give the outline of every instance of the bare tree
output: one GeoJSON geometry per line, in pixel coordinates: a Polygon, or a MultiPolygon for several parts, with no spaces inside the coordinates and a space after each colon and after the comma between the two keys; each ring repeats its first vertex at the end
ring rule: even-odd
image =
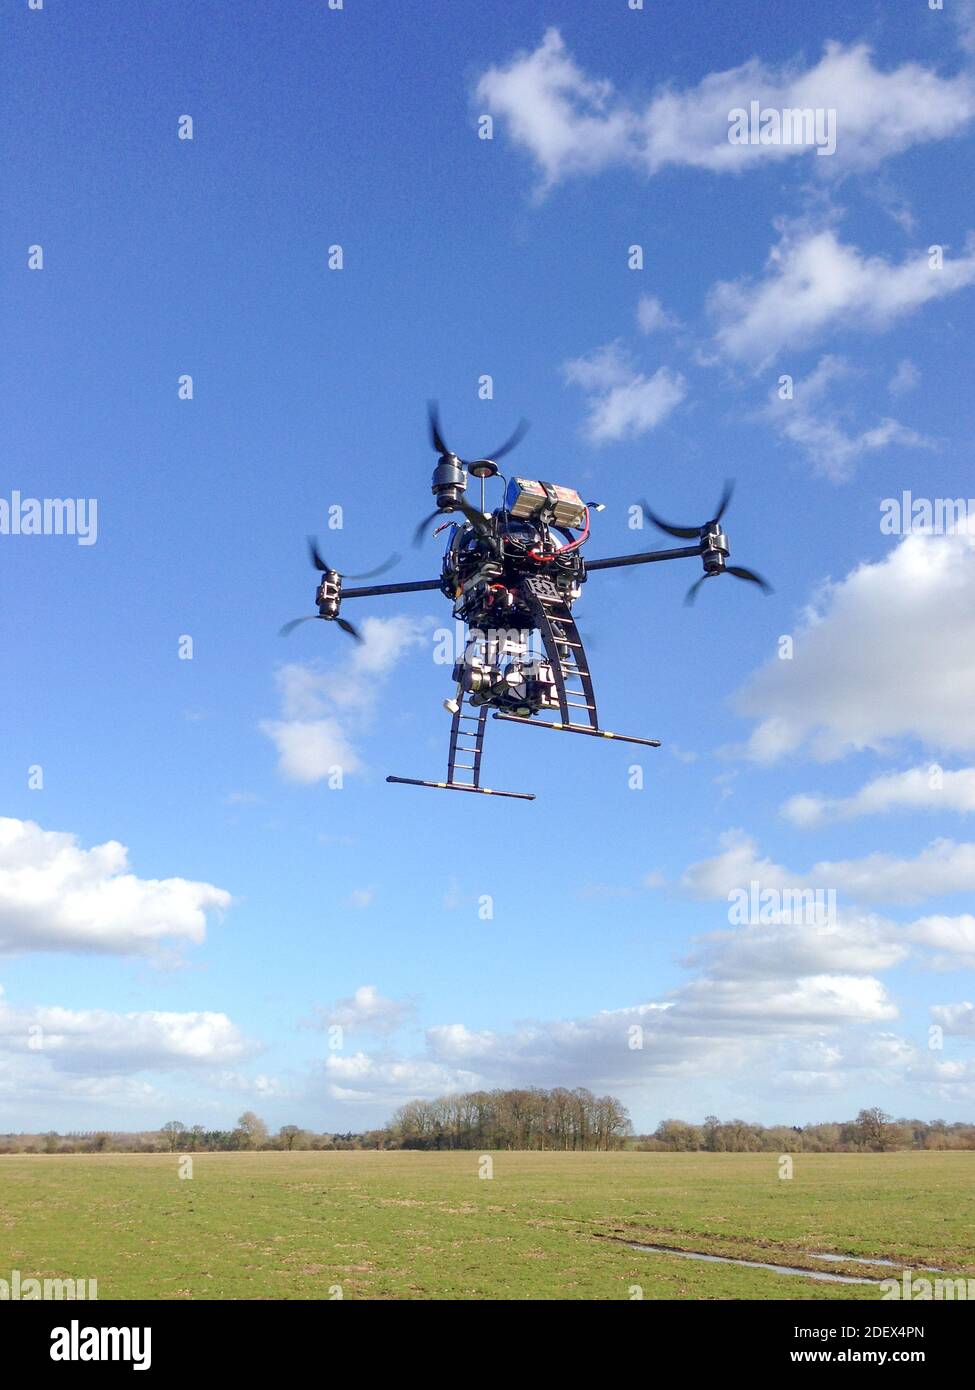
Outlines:
{"type": "Polygon", "coordinates": [[[257,1149],[266,1145],[268,1141],[268,1132],[266,1124],[253,1112],[247,1111],[239,1117],[238,1128],[241,1135],[240,1148],[257,1149]]]}
{"type": "Polygon", "coordinates": [[[165,1123],[161,1128],[161,1133],[166,1136],[169,1144],[170,1151],[174,1152],[180,1147],[186,1132],[186,1126],[181,1122],[175,1120],[165,1123]]]}
{"type": "Polygon", "coordinates": [[[891,1117],[877,1107],[860,1110],[855,1123],[863,1147],[883,1152],[893,1144],[894,1137],[891,1133],[891,1117]]]}

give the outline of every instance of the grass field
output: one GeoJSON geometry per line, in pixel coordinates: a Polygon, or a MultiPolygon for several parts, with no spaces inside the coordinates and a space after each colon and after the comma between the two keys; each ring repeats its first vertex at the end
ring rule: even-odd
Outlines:
{"type": "Polygon", "coordinates": [[[777,1155],[495,1153],[492,1179],[480,1179],[478,1153],[359,1152],[198,1154],[191,1179],[178,1178],[178,1156],[0,1156],[0,1279],[16,1268],[23,1277],[97,1278],[99,1298],[208,1299],[324,1299],[337,1284],[346,1299],[627,1299],[637,1284],[647,1299],[879,1299],[879,1289],[635,1251],[626,1240],[882,1279],[895,1272],[815,1259],[814,1252],[887,1257],[913,1269],[926,1265],[975,1276],[975,1153],[898,1153],[882,1155],[796,1155],[793,1179],[780,1179],[777,1155]]]}

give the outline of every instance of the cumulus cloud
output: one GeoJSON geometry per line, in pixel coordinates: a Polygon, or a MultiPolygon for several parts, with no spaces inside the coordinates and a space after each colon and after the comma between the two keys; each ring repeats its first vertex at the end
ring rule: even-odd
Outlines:
{"type": "Polygon", "coordinates": [[[911,253],[898,264],[880,256],[866,256],[855,246],[841,243],[834,229],[811,230],[803,226],[784,229],[779,243],[770,251],[764,275],[758,279],[745,278],[716,284],[709,293],[708,308],[716,323],[715,338],[721,352],[734,359],[749,362],[757,371],[764,368],[787,348],[805,349],[828,330],[838,327],[878,332],[931,301],[943,298],[975,283],[975,244],[970,240],[965,255],[945,256],[940,269],[931,266],[927,250],[911,253]]]}
{"type": "MultiPolygon", "coordinates": [[[[919,952],[935,952],[928,964],[963,966],[975,951],[975,919],[928,916],[904,925],[861,911],[843,910],[822,926],[794,925],[781,920],[720,928],[699,936],[682,964],[690,973],[683,983],[659,996],[573,1018],[532,1018],[503,1029],[472,1027],[458,1020],[426,1027],[423,1049],[409,1055],[363,1050],[330,1058],[324,1070],[328,1093],[335,1098],[390,1108],[410,1100],[460,1091],[517,1086],[583,1086],[620,1095],[627,1104],[653,1104],[657,1115],[684,1109],[691,1085],[703,1106],[716,1098],[765,1096],[779,1119],[781,1097],[861,1093],[866,1101],[881,1088],[909,1087],[912,1095],[962,1102],[975,1097],[975,1063],[935,1057],[925,1048],[888,1030],[899,1011],[880,976],[919,952]]],[[[717,897],[754,876],[778,885],[835,878],[861,889],[870,875],[881,893],[944,890],[953,857],[936,846],[912,862],[874,856],[840,865],[822,863],[800,877],[769,860],[739,831],[724,838],[719,859],[689,868],[685,884],[700,896],[717,897]]],[[[395,1006],[370,988],[337,1005],[337,1016],[395,1012],[395,1006]]],[[[973,1005],[945,1005],[932,1011],[946,1031],[975,1032],[973,1005]]],[[[975,845],[970,847],[965,878],[975,877],[975,845]]]]}
{"type": "Polygon", "coordinates": [[[958,916],[936,915],[925,916],[907,926],[905,936],[934,953],[932,963],[935,968],[949,969],[970,968],[975,964],[975,915],[963,914],[958,916]]]}
{"type": "Polygon", "coordinates": [[[816,828],[827,823],[904,810],[933,810],[966,813],[975,811],[975,767],[946,772],[935,764],[882,775],[868,782],[853,795],[845,798],[831,798],[820,795],[798,794],[788,799],[781,807],[781,814],[798,828],[816,828]]]}
{"type": "Polygon", "coordinates": [[[752,760],[769,763],[805,749],[824,762],[864,748],[882,750],[894,739],[915,738],[935,748],[968,752],[975,748],[975,585],[975,534],[905,536],[883,560],[860,565],[843,580],[825,586],[796,636],[792,661],[773,659],[752,676],[735,699],[740,712],[759,720],[746,749],[752,760]]]}
{"type": "Polygon", "coordinates": [[[753,881],[761,884],[763,888],[780,890],[795,886],[806,886],[787,870],[767,857],[760,856],[755,840],[740,829],[732,829],[722,833],[719,839],[721,850],[718,855],[691,864],[682,875],[681,886],[695,897],[705,899],[726,897],[733,890],[748,886],[753,881]]]}
{"type": "Polygon", "coordinates": [[[896,1010],[878,979],[836,972],[777,979],[768,973],[744,979],[722,978],[718,959],[714,969],[672,992],[669,997],[572,1019],[530,1020],[509,1031],[473,1030],[458,1022],[427,1029],[425,1051],[422,1055],[395,1059],[362,1053],[330,1060],[327,1070],[332,1094],[361,1100],[382,1099],[388,1104],[455,1091],[510,1086],[582,1086],[646,1099],[648,1084],[657,1096],[670,1084],[681,1097],[688,1082],[705,1077],[765,1074],[773,1078],[795,1045],[895,1018],[896,1010]]]}
{"type": "Polygon", "coordinates": [[[597,349],[588,355],[565,363],[563,369],[566,381],[581,387],[587,394],[589,411],[584,427],[585,436],[594,444],[638,438],[662,423],[687,395],[687,386],[684,376],[662,365],[649,378],[636,368],[630,356],[618,341],[597,349]]]}
{"type": "Polygon", "coordinates": [[[813,871],[855,899],[862,901],[918,902],[929,896],[972,891],[975,887],[975,843],[957,843],[947,839],[938,839],[913,858],[902,858],[878,851],[860,859],[819,863],[813,871]]]}
{"type": "Polygon", "coordinates": [[[895,967],[907,957],[910,949],[905,931],[880,917],[843,913],[834,921],[813,925],[782,923],[758,923],[711,933],[704,938],[705,949],[691,954],[685,963],[690,966],[710,963],[710,970],[726,980],[743,981],[766,977],[822,979],[834,974],[846,977],[871,974],[895,967]]]}
{"type": "Polygon", "coordinates": [[[962,1036],[975,1037],[975,1006],[969,1000],[962,1003],[938,1005],[931,1007],[931,1016],[943,1029],[945,1033],[962,1036]]]}
{"type": "Polygon", "coordinates": [[[637,310],[637,320],[640,330],[646,334],[665,330],[679,326],[679,321],[676,317],[665,310],[659,299],[649,295],[642,295],[638,301],[637,310]]]}
{"type": "Polygon", "coordinates": [[[382,685],[405,654],[422,643],[431,625],[430,619],[413,619],[400,616],[387,619],[368,617],[359,625],[363,640],[325,671],[302,663],[288,663],[275,674],[282,707],[280,719],[261,721],[260,730],[273,742],[278,754],[278,770],[287,780],[308,783],[323,781],[339,769],[343,776],[361,772],[363,765],[353,740],[367,729],[382,685]]]}
{"type": "Polygon", "coordinates": [[[649,1084],[655,1095],[685,1095],[687,1082],[702,1078],[748,1076],[751,1087],[759,1070],[768,1086],[798,1070],[842,1072],[851,1030],[890,1022],[898,1013],[877,973],[900,964],[908,948],[895,927],[879,918],[849,916],[821,931],[779,924],[713,932],[701,938],[686,964],[691,978],[665,995],[575,1018],[529,1019],[508,1029],[472,1028],[459,1020],[427,1027],[423,1052],[405,1057],[363,1051],[330,1059],[325,1070],[332,1095],[399,1105],[410,1098],[501,1086],[580,1086],[638,1097],[645,1104],[649,1084]]]}
{"type": "Polygon", "coordinates": [[[324,1065],[328,1094],[335,1100],[396,1106],[412,1098],[429,1098],[474,1088],[479,1080],[474,1073],[443,1066],[436,1061],[420,1058],[382,1058],[359,1052],[353,1055],[331,1054],[324,1065]]]}
{"type": "Polygon", "coordinates": [[[878,852],[856,859],[817,862],[810,869],[796,873],[761,855],[754,840],[739,829],[722,834],[720,854],[690,865],[682,875],[681,886],[698,898],[726,898],[735,890],[747,889],[754,881],[761,889],[829,891],[846,894],[855,902],[890,902],[913,903],[935,895],[975,890],[975,843],[959,843],[938,838],[912,859],[878,852]]]}
{"type": "Polygon", "coordinates": [[[208,1012],[183,1013],[154,1011],[117,1013],[101,1010],[76,1010],[53,1006],[16,1009],[0,1001],[0,1051],[21,1055],[62,1071],[90,1074],[112,1074],[229,1063],[246,1055],[252,1049],[238,1028],[224,1013],[208,1012]]]}
{"type": "Polygon", "coordinates": [[[842,412],[828,403],[827,398],[833,384],[853,374],[849,364],[839,357],[826,354],[808,376],[794,382],[792,395],[783,398],[778,387],[772,388],[764,414],[782,437],[800,448],[816,471],[838,483],[849,478],[857,462],[866,455],[878,452],[892,445],[933,448],[935,442],[891,417],[884,417],[868,429],[848,430],[842,412]]]}
{"type": "Polygon", "coordinates": [[[55,950],[149,954],[159,952],[164,943],[203,942],[209,912],[225,910],[231,903],[231,894],[210,884],[180,878],[142,879],[129,871],[127,848],[115,840],[86,850],[80,847],[77,836],[67,832],[45,830],[33,822],[0,817],[0,952],[55,950]]]}
{"type": "Polygon", "coordinates": [[[477,100],[506,123],[512,140],[532,157],[543,175],[542,191],[573,175],[591,175],[615,166],[630,166],[650,176],[671,165],[734,173],[812,154],[810,144],[734,144],[729,141],[729,112],[758,100],[762,108],[836,110],[836,154],[813,161],[823,174],[871,166],[916,144],[960,134],[975,116],[975,84],[967,70],[946,78],[924,65],[911,61],[885,71],[876,66],[868,45],[828,42],[818,62],[806,68],[798,60],[773,67],[754,57],[738,66],[706,75],[697,85],[680,88],[673,83],[658,89],[647,102],[637,102],[618,95],[609,79],[588,76],[574,60],[557,29],[549,27],[535,51],[517,53],[509,63],[487,69],[476,86],[477,100]]]}
{"type": "Polygon", "coordinates": [[[373,984],[358,987],[352,996],[340,999],[331,1005],[323,1007],[318,1011],[324,1026],[337,1025],[348,1031],[366,1031],[383,1034],[396,1031],[415,1014],[414,1003],[384,997],[373,984]]]}
{"type": "Polygon", "coordinates": [[[811,1025],[871,1022],[896,1018],[897,1012],[880,981],[868,977],[831,974],[802,977],[793,981],[759,980],[750,979],[746,981],[700,979],[681,991],[682,1014],[697,1019],[700,1025],[715,1028],[726,1024],[736,1033],[750,1026],[761,1032],[771,1032],[784,1027],[794,1030],[811,1025]]]}

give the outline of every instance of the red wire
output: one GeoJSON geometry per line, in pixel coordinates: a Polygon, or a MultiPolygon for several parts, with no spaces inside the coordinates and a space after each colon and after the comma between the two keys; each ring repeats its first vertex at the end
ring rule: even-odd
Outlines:
{"type": "Polygon", "coordinates": [[[565,544],[549,555],[543,555],[536,550],[529,551],[529,557],[542,562],[549,562],[553,560],[559,555],[567,554],[581,546],[589,538],[589,510],[587,506],[584,510],[584,518],[582,531],[576,539],[565,544]]]}

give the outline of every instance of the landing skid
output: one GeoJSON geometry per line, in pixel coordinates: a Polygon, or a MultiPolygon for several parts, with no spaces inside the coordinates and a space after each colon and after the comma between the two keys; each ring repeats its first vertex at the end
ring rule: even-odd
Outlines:
{"type": "Polygon", "coordinates": [[[648,739],[624,735],[605,730],[560,722],[551,722],[498,712],[493,715],[494,719],[533,727],[580,734],[593,737],[598,737],[650,747],[661,747],[660,740],[648,739]]]}
{"type": "Polygon", "coordinates": [[[535,800],[534,794],[507,791],[483,788],[465,783],[414,779],[390,775],[385,779],[389,783],[395,783],[475,793],[515,799],[535,800]]]}

